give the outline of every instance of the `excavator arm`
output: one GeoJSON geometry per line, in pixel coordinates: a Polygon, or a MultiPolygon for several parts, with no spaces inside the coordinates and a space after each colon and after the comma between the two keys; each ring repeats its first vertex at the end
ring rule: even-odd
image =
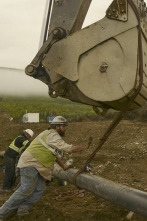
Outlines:
{"type": "Polygon", "coordinates": [[[147,47],[147,30],[146,7],[145,3],[141,0],[114,0],[107,10],[106,15],[103,19],[81,30],[82,25],[91,2],[91,0],[55,0],[53,3],[52,15],[51,16],[48,38],[31,63],[26,68],[26,74],[42,81],[49,86],[49,95],[52,97],[63,97],[78,102],[106,109],[112,108],[121,111],[125,110],[131,98],[136,92],[139,85],[140,75],[142,74],[143,82],[139,91],[131,105],[129,106],[129,110],[133,110],[144,105],[147,99],[147,67],[146,63],[147,47]],[[142,66],[142,73],[139,67],[142,66]]]}

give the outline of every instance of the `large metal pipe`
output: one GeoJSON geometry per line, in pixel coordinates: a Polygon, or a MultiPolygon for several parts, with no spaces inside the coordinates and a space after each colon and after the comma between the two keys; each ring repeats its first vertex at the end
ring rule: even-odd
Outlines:
{"type": "MultiPolygon", "coordinates": [[[[124,185],[118,184],[104,178],[93,175],[87,173],[83,173],[79,175],[78,176],[76,180],[76,185],[81,188],[86,190],[94,194],[110,201],[125,208],[126,209],[132,211],[141,215],[145,217],[147,217],[147,193],[133,188],[130,188],[124,185]]],[[[73,178],[77,171],[78,170],[72,169],[70,169],[66,171],[64,171],[60,168],[58,166],[54,168],[53,172],[54,176],[71,183],[73,183],[73,178]]]]}

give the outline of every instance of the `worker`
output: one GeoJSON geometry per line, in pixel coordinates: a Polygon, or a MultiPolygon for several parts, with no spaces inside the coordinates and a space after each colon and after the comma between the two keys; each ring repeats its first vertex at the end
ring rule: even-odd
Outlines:
{"type": "Polygon", "coordinates": [[[15,182],[15,171],[16,165],[18,158],[25,149],[26,148],[27,148],[30,143],[30,138],[32,138],[34,133],[33,132],[31,129],[26,129],[21,134],[17,136],[9,146],[5,153],[4,152],[4,157],[5,173],[2,188],[1,192],[2,191],[10,191],[13,186],[15,182]]]}
{"type": "Polygon", "coordinates": [[[17,166],[19,167],[21,179],[21,183],[20,186],[11,196],[0,208],[0,217],[1,221],[11,210],[17,209],[17,215],[25,215],[29,213],[29,209],[31,205],[39,200],[43,194],[45,189],[45,180],[50,180],[52,175],[52,171],[54,163],[57,162],[64,170],[69,169],[70,165],[63,164],[63,163],[59,157],[60,155],[60,150],[65,150],[68,152],[75,152],[87,149],[87,145],[83,146],[74,146],[66,143],[62,138],[65,134],[66,129],[67,125],[67,122],[65,118],[61,116],[56,116],[53,120],[51,124],[51,128],[42,132],[32,141],[30,145],[23,153],[20,158],[17,166]]]}

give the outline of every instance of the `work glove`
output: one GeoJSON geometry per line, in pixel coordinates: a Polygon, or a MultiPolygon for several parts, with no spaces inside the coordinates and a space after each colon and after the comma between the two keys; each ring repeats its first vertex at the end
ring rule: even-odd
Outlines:
{"type": "Polygon", "coordinates": [[[64,170],[66,170],[73,167],[73,159],[69,159],[65,164],[65,166],[64,170]]]}
{"type": "Polygon", "coordinates": [[[69,159],[65,164],[69,166],[72,166],[73,164],[73,159],[69,159]]]}

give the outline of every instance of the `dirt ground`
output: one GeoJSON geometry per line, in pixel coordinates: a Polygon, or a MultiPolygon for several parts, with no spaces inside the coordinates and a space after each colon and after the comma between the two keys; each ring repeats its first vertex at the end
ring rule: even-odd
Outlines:
{"type": "MultiPolygon", "coordinates": [[[[147,191],[147,169],[146,165],[147,153],[147,122],[141,122],[122,120],[113,133],[93,160],[91,164],[93,168],[91,172],[94,174],[108,179],[140,190],[147,191]]],[[[128,213],[127,209],[122,208],[107,201],[88,192],[87,191],[83,197],[77,197],[73,199],[63,199],[55,200],[56,197],[63,192],[72,191],[77,189],[74,185],[67,183],[67,186],[59,186],[56,179],[47,185],[45,193],[41,200],[32,206],[30,210],[30,214],[20,218],[16,215],[16,211],[11,212],[6,218],[5,220],[37,221],[123,221],[128,213]]],[[[112,121],[107,121],[95,122],[87,121],[83,122],[69,123],[65,139],[68,143],[77,144],[84,144],[89,135],[93,137],[93,141],[90,149],[80,153],[77,153],[71,156],[74,160],[75,169],[81,167],[92,151],[96,148],[100,138],[103,134],[103,133],[111,122],[112,121]]],[[[24,129],[30,128],[34,131],[36,135],[48,127],[48,124],[43,123],[37,124],[20,124],[9,120],[9,116],[6,114],[0,114],[0,151],[5,150],[16,135],[20,133],[24,129]]],[[[0,205],[2,205],[12,193],[4,193],[0,195],[0,205]]],[[[131,220],[134,221],[145,221],[147,219],[135,213],[131,220]]],[[[4,169],[0,168],[0,184],[2,184],[4,169]]],[[[0,165],[4,160],[0,157],[0,165]]]]}

